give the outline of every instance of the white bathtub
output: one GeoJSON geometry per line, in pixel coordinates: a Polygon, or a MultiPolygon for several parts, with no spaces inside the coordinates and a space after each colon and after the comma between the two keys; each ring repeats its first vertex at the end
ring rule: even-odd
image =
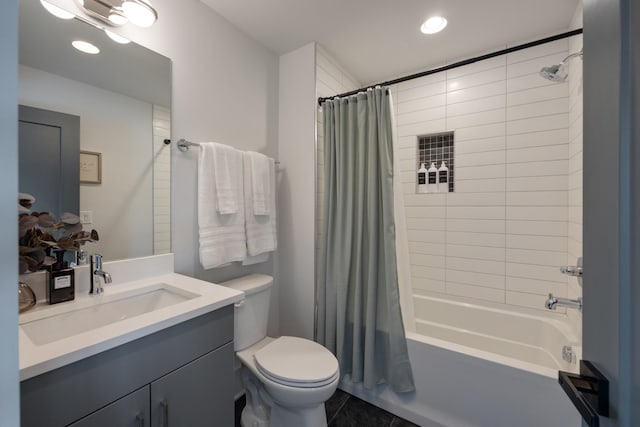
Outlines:
{"type": "Polygon", "coordinates": [[[407,333],[408,348],[416,384],[416,392],[403,396],[392,393],[383,385],[372,391],[344,380],[340,388],[423,426],[474,427],[577,427],[581,425],[581,418],[557,382],[557,370],[577,371],[577,365],[562,360],[562,346],[571,344],[577,351],[577,361],[581,357],[578,338],[567,325],[558,320],[429,297],[415,296],[416,333],[407,333]]]}

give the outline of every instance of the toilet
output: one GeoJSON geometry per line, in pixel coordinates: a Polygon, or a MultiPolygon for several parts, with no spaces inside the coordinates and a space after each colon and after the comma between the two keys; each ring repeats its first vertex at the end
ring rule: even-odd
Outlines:
{"type": "Polygon", "coordinates": [[[324,347],[308,339],[288,336],[273,338],[266,335],[271,289],[273,277],[261,274],[252,274],[220,284],[245,292],[245,298],[235,306],[234,319],[234,347],[236,355],[242,364],[241,377],[246,393],[246,404],[241,417],[241,426],[246,427],[306,427],[318,427],[327,425],[324,403],[335,392],[340,378],[338,363],[334,355],[324,347]]]}

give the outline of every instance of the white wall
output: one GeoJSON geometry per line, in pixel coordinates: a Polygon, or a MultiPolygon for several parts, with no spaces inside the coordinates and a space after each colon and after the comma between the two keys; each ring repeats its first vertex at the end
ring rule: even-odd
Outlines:
{"type": "Polygon", "coordinates": [[[278,225],[281,230],[288,230],[278,236],[279,251],[280,303],[280,332],[284,335],[291,335],[314,338],[314,314],[315,300],[314,289],[315,181],[315,44],[311,43],[280,57],[279,124],[279,149],[278,154],[282,170],[278,178],[278,189],[280,193],[278,199],[279,210],[278,225]]]}
{"type": "MultiPolygon", "coordinates": [[[[559,296],[567,296],[567,279],[557,271],[567,260],[569,140],[569,83],[552,83],[537,75],[541,67],[559,63],[567,54],[569,41],[565,39],[400,84],[394,87],[401,163],[400,177],[403,181],[414,294],[426,294],[525,311],[532,310],[544,315],[557,315],[565,310],[552,313],[544,309],[544,302],[549,291],[559,296]],[[455,192],[446,194],[416,194],[417,136],[445,131],[455,131],[455,192]]],[[[416,318],[421,318],[420,306],[415,306],[416,318]]]]}
{"type": "Polygon", "coordinates": [[[0,176],[2,184],[0,188],[0,220],[5,224],[0,241],[0,331],[1,344],[0,349],[0,426],[19,426],[18,339],[18,305],[16,292],[17,284],[17,228],[10,226],[16,222],[16,210],[18,171],[17,153],[18,141],[17,133],[18,71],[18,31],[17,27],[18,17],[18,0],[5,0],[2,6],[4,11],[0,15],[0,51],[2,55],[0,67],[0,128],[3,136],[2,153],[0,157],[0,176]]]}
{"type": "Polygon", "coordinates": [[[92,211],[93,223],[83,225],[87,231],[94,227],[100,235],[100,241],[85,245],[86,251],[101,253],[108,260],[147,256],[153,254],[153,153],[151,144],[152,138],[152,104],[29,67],[20,66],[19,78],[20,82],[19,97],[20,104],[80,116],[80,149],[102,153],[102,184],[80,184],[80,211],[92,211]]]}

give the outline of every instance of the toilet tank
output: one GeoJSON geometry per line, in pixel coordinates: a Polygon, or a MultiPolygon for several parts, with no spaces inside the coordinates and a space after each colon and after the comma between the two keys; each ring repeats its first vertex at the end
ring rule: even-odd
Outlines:
{"type": "Polygon", "coordinates": [[[235,304],[234,317],[234,347],[235,351],[240,351],[256,343],[266,337],[266,333],[269,311],[271,287],[274,279],[270,276],[262,274],[251,274],[219,284],[221,285],[245,292],[245,298],[240,302],[235,304]]]}

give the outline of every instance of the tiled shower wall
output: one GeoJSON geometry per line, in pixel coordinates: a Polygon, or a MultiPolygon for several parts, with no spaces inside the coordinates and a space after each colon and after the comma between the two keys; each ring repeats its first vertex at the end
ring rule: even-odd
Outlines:
{"type": "MultiPolygon", "coordinates": [[[[583,190],[583,106],[582,83],[582,61],[574,58],[569,65],[569,123],[569,166],[568,189],[568,256],[567,265],[575,265],[577,258],[582,256],[583,232],[582,228],[583,190]]],[[[568,288],[568,296],[574,299],[582,295],[582,290],[578,284],[576,279],[570,278],[568,288]]],[[[567,314],[575,328],[581,331],[582,317],[576,310],[568,310],[567,314]]],[[[582,2],[580,2],[571,24],[571,29],[582,28],[582,2]]],[[[582,35],[570,39],[570,53],[578,52],[582,49],[583,43],[582,35]]]]}
{"type": "MultiPolygon", "coordinates": [[[[568,219],[569,129],[570,121],[569,83],[554,83],[540,77],[538,73],[541,67],[559,63],[568,54],[569,40],[565,39],[400,84],[394,87],[401,165],[400,178],[403,182],[409,242],[413,295],[427,294],[465,301],[474,301],[524,311],[535,310],[548,315],[557,315],[565,310],[552,313],[543,308],[547,293],[567,297],[567,278],[560,274],[559,266],[566,264],[568,247],[568,219]],[[454,130],[455,136],[456,188],[454,193],[436,194],[415,194],[416,169],[416,139],[421,135],[454,130]]],[[[416,319],[421,319],[420,298],[415,298],[416,319]]]]}
{"type": "Polygon", "coordinates": [[[163,254],[171,252],[170,231],[170,175],[171,171],[170,152],[170,145],[164,144],[164,140],[170,138],[170,110],[154,104],[153,109],[153,154],[154,158],[153,167],[153,195],[154,237],[153,241],[154,247],[154,254],[163,254]]]}

